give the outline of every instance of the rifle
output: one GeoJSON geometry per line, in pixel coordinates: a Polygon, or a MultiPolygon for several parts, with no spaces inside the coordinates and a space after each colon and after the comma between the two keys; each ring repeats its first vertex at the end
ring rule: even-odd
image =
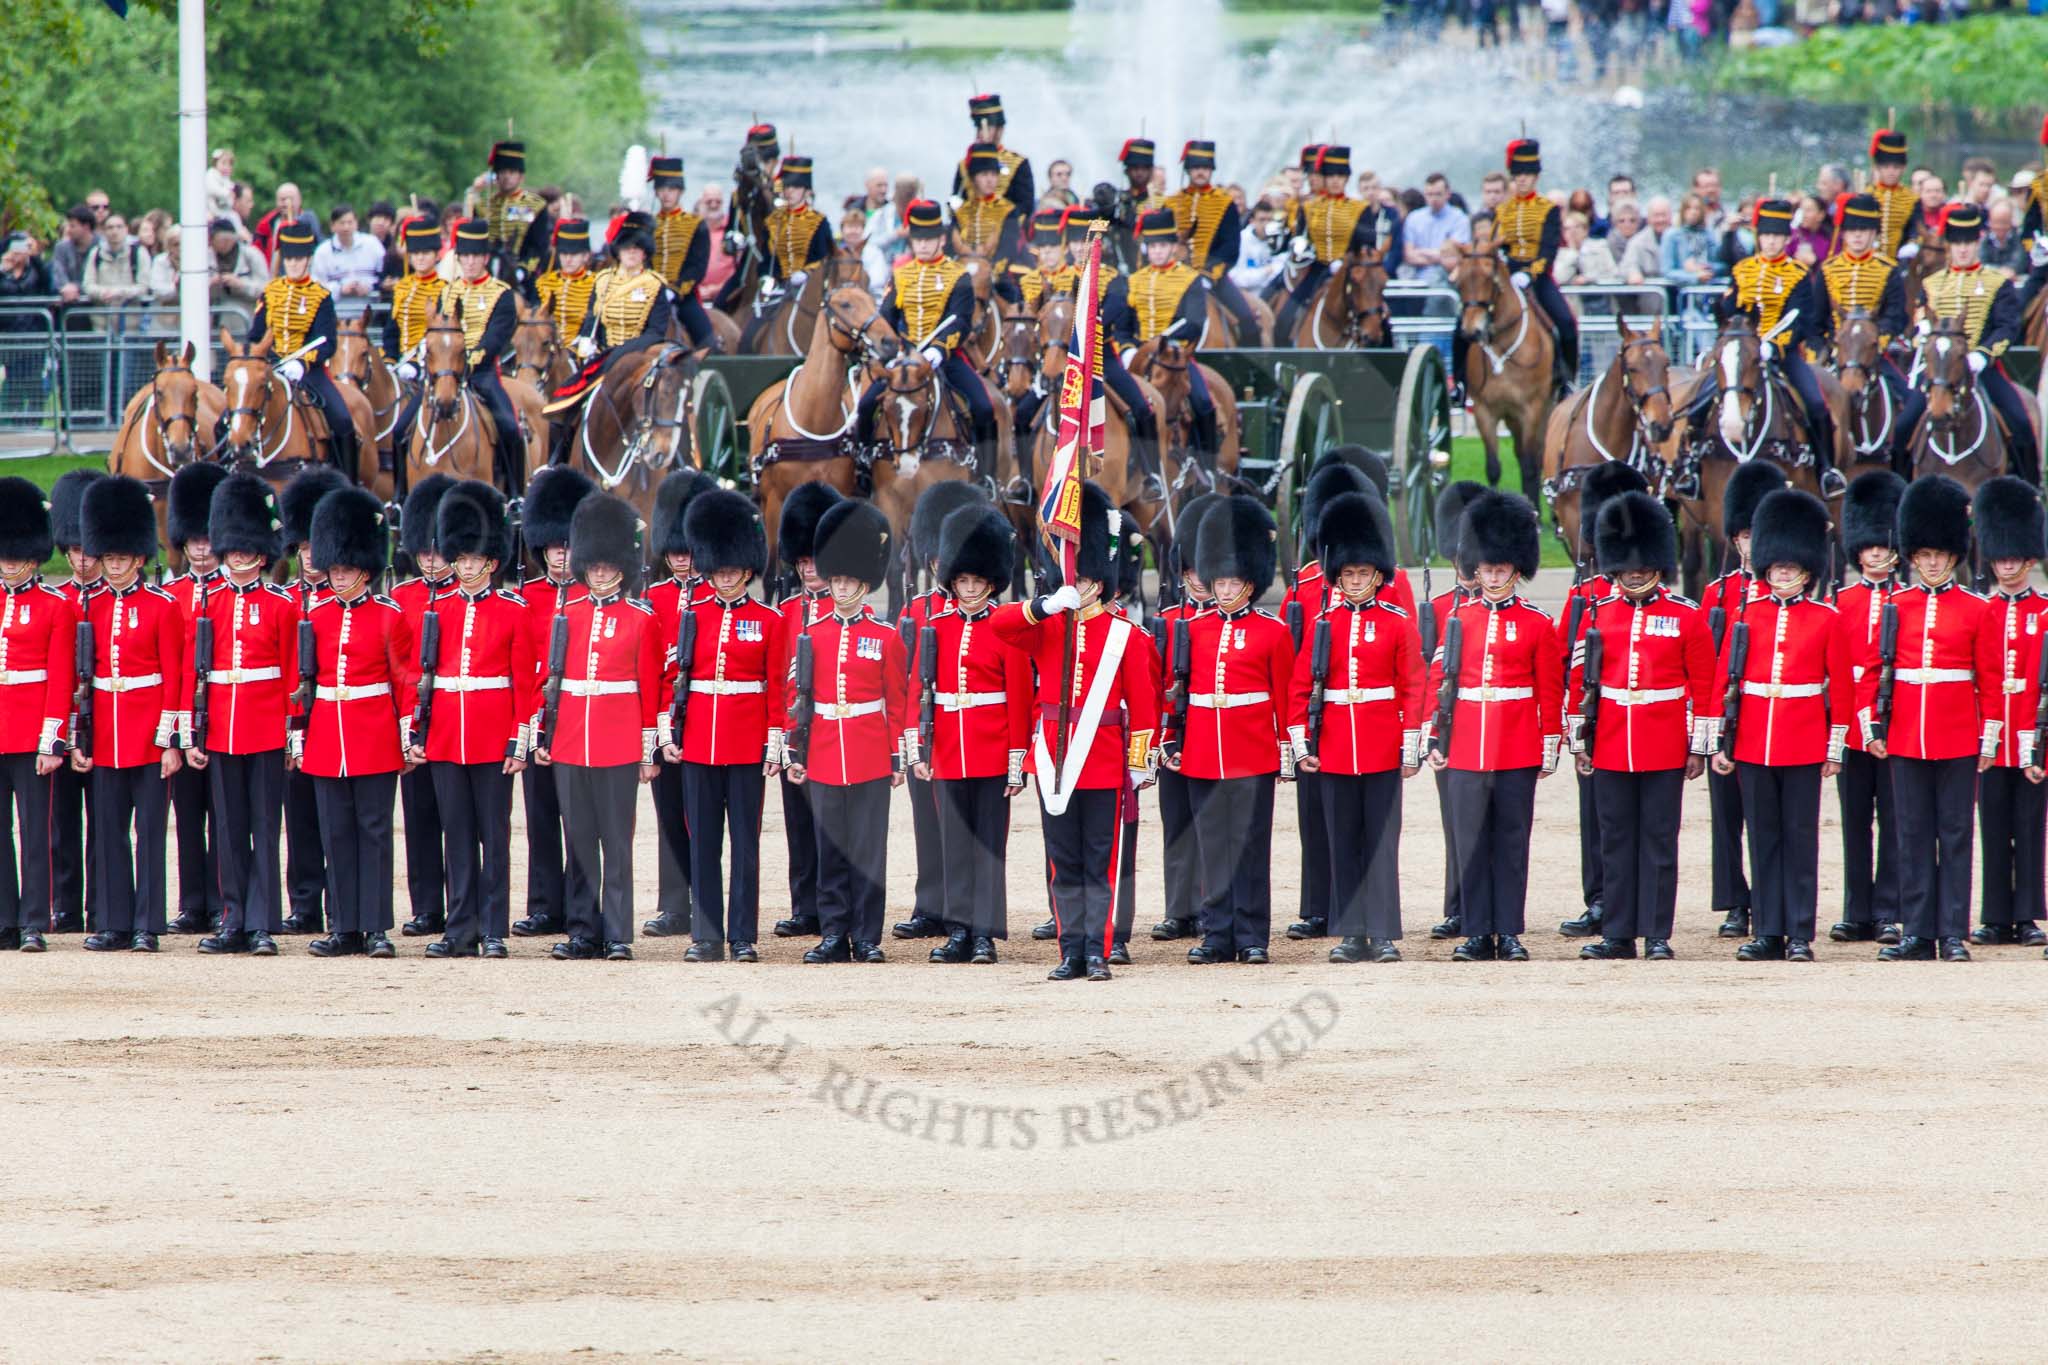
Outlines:
{"type": "Polygon", "coordinates": [[[687,705],[691,686],[694,649],[698,623],[694,612],[685,600],[678,619],[678,632],[675,650],[677,672],[672,695],[670,714],[670,742],[680,749],[686,718],[687,705]]]}
{"type": "Polygon", "coordinates": [[[536,741],[536,748],[551,750],[558,728],[561,695],[567,667],[569,626],[565,610],[553,617],[546,678],[543,690],[542,729],[536,741]]]}
{"type": "Polygon", "coordinates": [[[440,618],[430,604],[423,615],[420,638],[419,678],[415,711],[412,726],[412,742],[424,750],[430,725],[440,642],[440,618]]]}
{"type": "Polygon", "coordinates": [[[1430,740],[1429,753],[1448,756],[1458,688],[1458,678],[1462,664],[1462,619],[1454,613],[1445,625],[1442,647],[1443,673],[1430,740]]]}
{"type": "Polygon", "coordinates": [[[310,712],[317,693],[318,653],[316,634],[311,620],[302,618],[298,624],[298,653],[299,685],[292,697],[294,713],[289,723],[290,728],[304,732],[310,724],[310,712]]]}
{"type": "Polygon", "coordinates": [[[1722,705],[1722,724],[1718,752],[1732,758],[1734,752],[1742,689],[1742,676],[1745,671],[1749,642],[1746,612],[1738,617],[1729,641],[1728,682],[1722,705]]]}
{"type": "Polygon", "coordinates": [[[1304,625],[1302,605],[1299,598],[1287,601],[1285,608],[1285,622],[1290,633],[1294,650],[1298,652],[1302,644],[1304,625]]]}
{"type": "Polygon", "coordinates": [[[1318,755],[1326,702],[1324,694],[1331,663],[1331,631],[1327,615],[1318,618],[1314,630],[1311,649],[1311,684],[1307,715],[1306,741],[1309,755],[1318,755]]]}
{"type": "Polygon", "coordinates": [[[1424,591],[1418,605],[1418,624],[1421,636],[1422,654],[1425,663],[1433,656],[1436,643],[1436,626],[1430,566],[1426,560],[1423,567],[1424,591]]]}
{"type": "Polygon", "coordinates": [[[1879,636],[1880,672],[1875,704],[1873,710],[1872,737],[1877,742],[1887,738],[1895,687],[1899,624],[1896,604],[1888,597],[1882,609],[1879,636]]]}
{"type": "Polygon", "coordinates": [[[1725,608],[1717,606],[1709,610],[1709,623],[1714,653],[1718,657],[1722,647],[1726,625],[1726,613],[1725,608]]]}
{"type": "Polygon", "coordinates": [[[1601,678],[1604,650],[1601,632],[1597,625],[1588,629],[1585,636],[1582,666],[1581,748],[1580,752],[1590,758],[1594,751],[1601,691],[1601,678]]]}
{"type": "Polygon", "coordinates": [[[213,667],[215,651],[213,623],[208,615],[208,586],[202,583],[199,587],[197,614],[195,625],[193,662],[194,680],[191,732],[191,747],[202,752],[206,746],[210,712],[210,673],[213,667]]]}
{"type": "Polygon", "coordinates": [[[921,687],[918,727],[918,761],[929,764],[932,758],[935,723],[935,697],[938,680],[937,640],[935,627],[927,624],[921,629],[918,656],[921,687]]]}
{"type": "Polygon", "coordinates": [[[1167,700],[1167,716],[1162,731],[1162,749],[1167,743],[1166,729],[1171,729],[1171,742],[1177,749],[1185,732],[1188,717],[1191,664],[1191,637],[1188,618],[1183,618],[1173,623],[1171,679],[1167,700]]]}
{"type": "Polygon", "coordinates": [[[810,735],[815,712],[814,646],[810,634],[806,631],[800,635],[796,646],[793,669],[796,698],[790,709],[790,726],[786,742],[790,763],[797,765],[807,764],[810,735]]]}
{"type": "Polygon", "coordinates": [[[94,702],[93,675],[96,662],[93,628],[88,621],[81,620],[76,627],[75,660],[76,675],[69,726],[73,752],[90,756],[93,746],[92,730],[94,702]]]}

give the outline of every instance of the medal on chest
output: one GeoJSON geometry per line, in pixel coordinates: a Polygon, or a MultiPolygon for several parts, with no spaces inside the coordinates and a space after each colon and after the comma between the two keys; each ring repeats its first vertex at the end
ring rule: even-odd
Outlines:
{"type": "Polygon", "coordinates": [[[603,638],[609,640],[615,636],[617,620],[608,618],[604,623],[603,638]]]}
{"type": "Polygon", "coordinates": [[[736,624],[735,637],[739,642],[760,642],[763,638],[761,623],[757,621],[742,620],[736,624]]]}
{"type": "Polygon", "coordinates": [[[1246,635],[1242,627],[1232,629],[1232,636],[1231,649],[1242,650],[1246,647],[1246,635]]]}
{"type": "Polygon", "coordinates": [[[1363,623],[1363,637],[1366,643],[1370,643],[1376,641],[1376,623],[1369,620],[1363,623]]]}
{"type": "Polygon", "coordinates": [[[249,609],[248,618],[251,625],[260,624],[261,619],[259,606],[252,604],[249,609]]]}
{"type": "Polygon", "coordinates": [[[1512,620],[1504,621],[1505,635],[1505,639],[1511,642],[1517,640],[1517,624],[1512,620]]]}
{"type": "Polygon", "coordinates": [[[139,615],[136,609],[132,607],[128,609],[128,626],[131,630],[139,628],[139,615]]]}
{"type": "Polygon", "coordinates": [[[856,658],[878,662],[883,658],[882,640],[874,637],[861,637],[856,640],[856,658]]]}

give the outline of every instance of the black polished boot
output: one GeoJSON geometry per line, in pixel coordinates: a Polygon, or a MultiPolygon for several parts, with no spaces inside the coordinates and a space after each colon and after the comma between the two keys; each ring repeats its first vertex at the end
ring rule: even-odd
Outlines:
{"type": "Polygon", "coordinates": [[[1588,938],[1600,935],[1605,906],[1595,903],[1587,907],[1579,917],[1559,923],[1559,934],[1569,938],[1588,938]]]}

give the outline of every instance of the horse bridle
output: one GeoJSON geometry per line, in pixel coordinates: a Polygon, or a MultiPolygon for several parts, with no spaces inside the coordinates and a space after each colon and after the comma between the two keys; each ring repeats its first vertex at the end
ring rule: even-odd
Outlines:
{"type": "MultiPolygon", "coordinates": [[[[156,370],[152,375],[149,405],[157,437],[158,449],[167,461],[171,458],[168,431],[174,423],[183,422],[187,425],[192,444],[196,448],[198,439],[197,424],[198,407],[196,388],[194,398],[194,407],[192,413],[165,418],[163,405],[160,401],[160,379],[167,374],[192,374],[189,362],[156,370]]],[[[144,455],[159,469],[164,468],[149,453],[145,442],[144,455]]]]}
{"type": "Polygon", "coordinates": [[[515,378],[527,370],[532,370],[540,383],[545,384],[555,360],[564,353],[557,321],[551,313],[519,320],[515,324],[515,330],[533,327],[547,327],[549,332],[546,349],[539,363],[515,359],[515,378]]]}
{"type": "Polygon", "coordinates": [[[879,310],[875,311],[857,328],[842,320],[828,298],[822,302],[820,312],[825,319],[831,334],[847,338],[848,346],[837,348],[848,354],[858,353],[864,361],[873,358],[873,341],[868,332],[882,316],[879,310]]]}
{"type": "Polygon", "coordinates": [[[1369,272],[1376,270],[1383,274],[1389,274],[1383,259],[1361,260],[1356,265],[1346,264],[1344,293],[1348,312],[1344,335],[1346,343],[1362,346],[1366,339],[1366,326],[1373,318],[1384,319],[1391,315],[1383,294],[1380,303],[1369,307],[1357,308],[1351,306],[1352,292],[1354,285],[1350,272],[1354,270],[1369,272]]]}
{"type": "Polygon", "coordinates": [[[255,423],[254,444],[258,452],[256,459],[259,466],[266,465],[289,444],[292,404],[288,394],[286,404],[286,431],[277,448],[267,455],[262,453],[267,422],[268,399],[276,383],[276,359],[271,353],[260,356],[243,355],[230,357],[226,363],[229,368],[238,363],[263,363],[266,367],[264,381],[259,393],[262,405],[257,407],[233,406],[226,409],[223,415],[223,436],[219,448],[229,448],[227,432],[231,432],[236,416],[249,416],[255,423]]]}
{"type": "Polygon", "coordinates": [[[1660,395],[1668,395],[1668,385],[1663,384],[1638,392],[1632,382],[1638,372],[1629,367],[1628,357],[1635,348],[1643,346],[1655,346],[1662,350],[1662,340],[1654,336],[1641,336],[1624,342],[1617,357],[1621,362],[1622,390],[1639,425],[1644,423],[1643,409],[1649,400],[1660,395]]]}

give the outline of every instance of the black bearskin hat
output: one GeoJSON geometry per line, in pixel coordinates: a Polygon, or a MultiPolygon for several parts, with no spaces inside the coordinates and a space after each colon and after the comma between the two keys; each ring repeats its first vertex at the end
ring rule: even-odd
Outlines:
{"type": "Polygon", "coordinates": [[[134,555],[146,560],[157,552],[158,540],[153,501],[146,487],[139,481],[126,476],[112,476],[89,486],[81,503],[82,546],[85,554],[96,557],[112,554],[134,555]]]}
{"type": "Polygon", "coordinates": [[[313,516],[318,505],[328,494],[351,486],[346,476],[330,466],[315,466],[304,470],[288,482],[278,496],[282,538],[286,549],[304,546],[310,539],[313,516]]]}
{"type": "Polygon", "coordinates": [[[816,525],[815,569],[821,578],[852,577],[875,589],[884,583],[894,552],[893,536],[886,516],[869,502],[843,498],[825,512],[816,525]]]}
{"type": "Polygon", "coordinates": [[[694,499],[717,486],[713,478],[693,468],[674,470],[665,476],[658,488],[655,512],[654,537],[657,552],[664,560],[668,555],[691,554],[696,572],[704,572],[702,565],[695,563],[692,539],[685,529],[685,516],[694,499]]]}
{"type": "Polygon", "coordinates": [[[53,538],[60,549],[81,546],[83,542],[81,522],[82,500],[87,489],[96,482],[110,477],[105,471],[96,469],[74,469],[63,474],[53,484],[49,499],[53,538]]]}
{"type": "Polygon", "coordinates": [[[1521,496],[1490,490],[1469,505],[1460,534],[1460,553],[1476,566],[1486,564],[1510,564],[1525,579],[1535,576],[1540,562],[1538,518],[1532,505],[1521,496]]]}
{"type": "Polygon", "coordinates": [[[1212,506],[1204,515],[1196,551],[1197,573],[1205,583],[1213,584],[1220,577],[1237,577],[1250,583],[1252,600],[1257,600],[1271,586],[1276,568],[1276,528],[1271,514],[1257,499],[1244,495],[1233,495],[1212,506]]]}
{"type": "Polygon", "coordinates": [[[1898,508],[1898,544],[1902,556],[1908,559],[1919,549],[1935,549],[1966,558],[1970,547],[1970,500],[1968,492],[1956,481],[1944,475],[1932,475],[1915,479],[1908,486],[1898,508]]]}
{"type": "Polygon", "coordinates": [[[1346,464],[1361,471],[1371,481],[1383,500],[1389,496],[1391,489],[1389,468],[1385,456],[1356,443],[1332,446],[1317,457],[1311,467],[1311,477],[1320,470],[1336,463],[1346,464]]]}
{"type": "Polygon", "coordinates": [[[683,520],[687,546],[696,572],[704,576],[721,569],[741,569],[757,577],[765,572],[767,561],[765,529],[759,512],[752,500],[737,492],[713,487],[690,500],[683,520]]]}
{"type": "Polygon", "coordinates": [[[498,561],[501,571],[512,566],[513,538],[504,495],[493,485],[481,480],[462,480],[447,491],[436,510],[435,541],[442,556],[451,563],[463,555],[473,554],[498,561]]]}
{"type": "Polygon", "coordinates": [[[1353,492],[1334,497],[1323,510],[1318,551],[1326,581],[1333,582],[1346,566],[1369,565],[1390,579],[1396,566],[1389,523],[1383,505],[1367,494],[1353,492]]]}
{"type": "Polygon", "coordinates": [[[254,554],[271,563],[283,557],[282,520],[277,498],[269,484],[258,475],[244,472],[231,474],[213,493],[209,508],[208,537],[215,554],[224,560],[231,553],[254,554]]]}
{"type": "Polygon", "coordinates": [[[1631,465],[1617,460],[1607,460],[1591,468],[1580,484],[1579,535],[1580,544],[1575,557],[1583,557],[1585,550],[1595,545],[1600,511],[1605,502],[1623,493],[1648,491],[1648,483],[1642,474],[1631,465]]]}
{"type": "Polygon", "coordinates": [[[382,506],[374,495],[361,488],[346,487],[322,499],[313,514],[310,535],[310,561],[314,568],[324,572],[336,567],[352,567],[374,575],[387,565],[388,535],[382,506]]]}
{"type": "Polygon", "coordinates": [[[1757,506],[1752,524],[1751,562],[1761,576],[1775,564],[1794,564],[1817,581],[1826,575],[1831,524],[1825,504],[1811,493],[1786,487],[1768,494],[1757,506]]]}
{"type": "Polygon", "coordinates": [[[941,527],[938,540],[939,585],[950,591],[952,583],[964,573],[980,577],[993,584],[993,595],[1000,596],[1011,584],[1017,557],[1017,538],[1009,520],[991,505],[967,505],[949,514],[941,527]]]}
{"type": "Polygon", "coordinates": [[[1731,544],[1737,536],[1750,530],[1756,509],[1766,495],[1788,487],[1788,480],[1782,467],[1768,460],[1758,459],[1739,465],[1724,484],[1723,505],[1723,533],[1731,544]]]}
{"type": "Polygon", "coordinates": [[[1857,478],[1849,484],[1843,500],[1842,533],[1846,551],[1853,561],[1864,549],[1892,546],[1897,527],[1897,509],[1907,487],[1905,480],[1890,470],[1880,470],[1857,478]]]}
{"type": "Polygon", "coordinates": [[[445,474],[435,473],[422,478],[411,488],[403,504],[400,519],[400,546],[408,554],[416,556],[423,552],[436,553],[438,527],[437,518],[439,506],[444,497],[456,484],[456,480],[445,474]]]}
{"type": "Polygon", "coordinates": [[[50,557],[54,549],[51,514],[42,490],[26,479],[11,476],[0,479],[0,559],[32,562],[39,565],[50,557]]]}
{"type": "Polygon", "coordinates": [[[567,465],[545,467],[532,476],[521,508],[525,542],[537,555],[549,546],[572,543],[572,523],[577,505],[596,492],[595,484],[585,475],[567,465]]]}
{"type": "Polygon", "coordinates": [[[1460,556],[1460,544],[1464,513],[1473,501],[1489,491],[1486,485],[1470,480],[1460,480],[1446,486],[1436,500],[1433,520],[1438,552],[1449,560],[1458,574],[1469,577],[1477,563],[1460,556]]]}
{"type": "Polygon", "coordinates": [[[1982,559],[1987,562],[2002,560],[2041,559],[2044,555],[2044,539],[2048,539],[2048,522],[2044,522],[2044,510],[2039,492],[2020,478],[1999,475],[1978,488],[1973,503],[1973,518],[1982,559]]]}
{"type": "Polygon", "coordinates": [[[1168,554],[1170,570],[1177,592],[1181,575],[1194,570],[1196,541],[1201,520],[1211,506],[1221,500],[1221,496],[1212,492],[1203,492],[1190,499],[1178,509],[1175,519],[1175,534],[1168,554]]]}
{"type": "Polygon", "coordinates": [[[1080,534],[1076,558],[1076,576],[1093,580],[1101,584],[1105,598],[1113,594],[1118,578],[1117,552],[1121,528],[1121,513],[1111,506],[1107,494],[1093,481],[1084,481],[1081,486],[1080,534]]]}
{"type": "Polygon", "coordinates": [[[818,526],[826,511],[844,499],[837,489],[821,480],[799,484],[784,500],[780,514],[778,532],[778,557],[793,569],[801,559],[815,556],[818,526]]]}
{"type": "Polygon", "coordinates": [[[179,467],[169,481],[166,541],[174,548],[182,551],[187,542],[193,539],[210,540],[208,532],[211,500],[215,490],[230,474],[225,465],[208,461],[200,461],[179,467]]]}
{"type": "Polygon", "coordinates": [[[940,529],[954,511],[988,502],[987,495],[979,484],[965,479],[938,482],[925,489],[916,502],[910,524],[911,546],[919,567],[923,567],[940,558],[940,529]]]}
{"type": "Polygon", "coordinates": [[[1359,493],[1373,487],[1367,475],[1358,467],[1345,462],[1329,462],[1317,467],[1306,482],[1300,503],[1299,522],[1300,543],[1310,555],[1317,554],[1322,539],[1320,525],[1324,510],[1331,501],[1340,496],[1359,493]]]}
{"type": "Polygon", "coordinates": [[[578,503],[572,515],[569,538],[571,574],[581,579],[594,565],[608,565],[621,572],[625,591],[631,593],[638,585],[642,570],[641,524],[634,506],[611,494],[594,494],[578,503]]]}
{"type": "Polygon", "coordinates": [[[1593,535],[1597,572],[1608,576],[1631,571],[1655,571],[1669,578],[1677,575],[1678,567],[1673,521],[1661,502],[1645,491],[1631,490],[1612,495],[1600,503],[1593,535]]]}

